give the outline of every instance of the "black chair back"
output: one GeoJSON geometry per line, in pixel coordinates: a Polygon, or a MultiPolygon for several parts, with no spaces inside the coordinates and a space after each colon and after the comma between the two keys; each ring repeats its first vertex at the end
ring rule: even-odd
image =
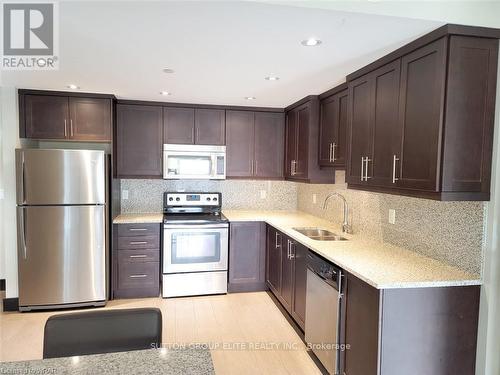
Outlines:
{"type": "Polygon", "coordinates": [[[162,318],[161,311],[156,308],[139,308],[135,309],[122,309],[63,314],[52,316],[46,321],[44,333],[43,358],[51,358],[103,353],[126,351],[156,348],[160,347],[162,334],[162,318]]]}

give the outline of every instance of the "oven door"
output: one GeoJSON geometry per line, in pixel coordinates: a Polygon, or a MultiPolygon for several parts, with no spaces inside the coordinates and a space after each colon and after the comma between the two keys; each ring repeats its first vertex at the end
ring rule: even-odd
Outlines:
{"type": "Polygon", "coordinates": [[[166,224],[164,227],[163,250],[163,273],[176,273],[206,271],[227,270],[228,260],[228,224],[186,225],[166,224]]]}

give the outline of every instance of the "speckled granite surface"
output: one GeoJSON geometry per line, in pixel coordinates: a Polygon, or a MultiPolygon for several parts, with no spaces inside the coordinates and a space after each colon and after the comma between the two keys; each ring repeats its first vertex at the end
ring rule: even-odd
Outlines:
{"type": "Polygon", "coordinates": [[[215,374],[209,349],[187,349],[155,349],[125,352],[90,355],[17,362],[6,362],[0,363],[0,374],[72,374],[83,375],[98,374],[102,375],[113,374],[132,374],[136,375],[157,374],[215,374]]]}
{"type": "Polygon", "coordinates": [[[114,218],[113,221],[114,224],[140,223],[163,223],[163,213],[136,213],[134,214],[130,213],[127,214],[121,214],[114,218]]]}
{"type": "Polygon", "coordinates": [[[342,206],[339,199],[330,199],[327,210],[322,209],[323,201],[329,193],[338,192],[344,195],[349,204],[350,220],[354,233],[364,238],[386,243],[414,251],[475,274],[482,274],[484,246],[483,242],[486,207],[485,202],[445,202],[347,189],[344,182],[345,172],[337,171],[335,185],[297,183],[298,204],[296,209],[340,224],[342,220],[342,206]],[[390,224],[388,219],[389,209],[396,209],[396,225],[390,224]],[[313,195],[317,197],[313,204],[313,195]]]}
{"type": "Polygon", "coordinates": [[[405,249],[382,242],[367,240],[357,235],[344,235],[350,240],[346,241],[319,241],[313,240],[292,229],[296,227],[319,227],[341,234],[341,230],[330,221],[299,211],[282,212],[278,211],[259,211],[223,210],[224,215],[231,221],[265,221],[299,242],[351,273],[373,286],[380,289],[397,288],[430,287],[474,285],[478,285],[482,283],[480,275],[467,272],[439,261],[405,249]]]}

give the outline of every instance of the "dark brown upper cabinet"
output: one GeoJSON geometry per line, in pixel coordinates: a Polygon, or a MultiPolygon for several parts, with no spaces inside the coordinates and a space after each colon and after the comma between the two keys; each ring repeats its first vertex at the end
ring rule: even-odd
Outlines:
{"type": "Polygon", "coordinates": [[[348,92],[346,83],[339,86],[321,95],[320,96],[320,123],[319,146],[319,166],[326,167],[345,168],[346,160],[347,128],[348,92]]]}
{"type": "Polygon", "coordinates": [[[212,109],[184,107],[164,107],[164,132],[163,130],[164,143],[177,144],[221,145],[225,145],[225,111],[221,109],[212,109]]]}
{"type": "Polygon", "coordinates": [[[25,138],[45,140],[53,140],[99,142],[111,142],[112,126],[112,103],[113,97],[109,95],[87,94],[79,94],[60,92],[53,92],[30,90],[19,90],[20,130],[20,137],[25,138]]]}
{"type": "Polygon", "coordinates": [[[238,111],[226,110],[226,122],[227,168],[226,175],[230,178],[245,178],[243,177],[277,179],[283,177],[283,152],[284,118],[283,113],[243,111],[238,111]]]}
{"type": "Polygon", "coordinates": [[[442,200],[488,200],[490,195],[490,182],[498,52],[498,39],[487,37],[481,33],[480,37],[464,35],[470,28],[451,29],[459,35],[448,34],[432,40],[432,33],[408,45],[348,77],[349,93],[348,121],[349,125],[349,161],[346,176],[349,187],[354,188],[442,200]]]}
{"type": "Polygon", "coordinates": [[[162,133],[163,111],[161,106],[147,105],[139,105],[117,104],[117,115],[115,151],[116,159],[116,171],[117,177],[126,178],[162,178],[162,133]]]}
{"type": "Polygon", "coordinates": [[[294,104],[286,108],[285,147],[285,179],[303,182],[320,183],[334,182],[334,172],[331,170],[321,170],[318,161],[318,157],[319,149],[318,145],[319,135],[319,112],[320,108],[318,96],[309,96],[294,104]]]}
{"type": "Polygon", "coordinates": [[[164,107],[163,110],[163,115],[164,129],[163,131],[164,143],[177,144],[195,144],[195,112],[194,108],[186,108],[164,107]]]}
{"type": "Polygon", "coordinates": [[[195,144],[206,145],[225,145],[225,111],[217,109],[197,109],[195,111],[195,144]]]}

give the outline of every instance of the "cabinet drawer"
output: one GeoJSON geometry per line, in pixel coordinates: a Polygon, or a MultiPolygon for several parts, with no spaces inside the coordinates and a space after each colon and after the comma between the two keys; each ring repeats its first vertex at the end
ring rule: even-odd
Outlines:
{"type": "Polygon", "coordinates": [[[159,236],[160,232],[160,224],[151,223],[147,224],[148,223],[139,223],[135,224],[118,224],[118,237],[129,236],[150,236],[154,235],[159,236]]]}
{"type": "Polygon", "coordinates": [[[123,262],[118,263],[118,288],[122,289],[139,288],[143,289],[148,288],[154,289],[159,287],[159,281],[160,277],[159,270],[159,262],[139,262],[135,263],[123,262]]]}
{"type": "Polygon", "coordinates": [[[152,236],[128,237],[118,237],[118,250],[126,250],[128,249],[132,250],[139,249],[159,249],[160,243],[159,236],[154,235],[152,236]]]}
{"type": "Polygon", "coordinates": [[[136,249],[132,250],[123,250],[117,253],[119,264],[126,262],[134,263],[151,262],[159,262],[159,249],[149,250],[136,249]]]}

